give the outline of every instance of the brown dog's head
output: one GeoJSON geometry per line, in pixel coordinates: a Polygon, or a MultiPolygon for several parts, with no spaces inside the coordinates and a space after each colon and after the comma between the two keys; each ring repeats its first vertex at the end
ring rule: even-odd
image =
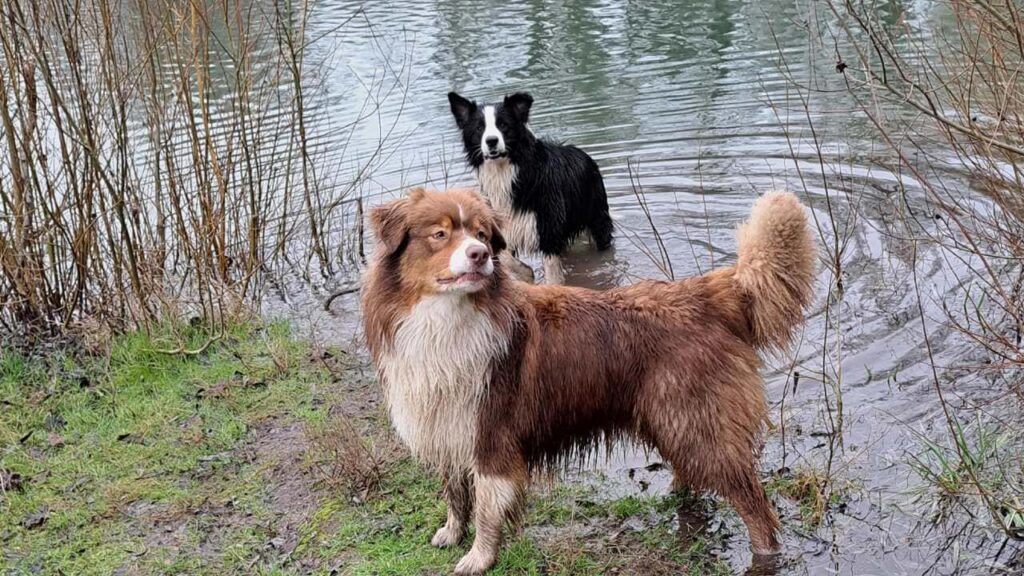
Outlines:
{"type": "Polygon", "coordinates": [[[370,223],[379,242],[375,265],[386,265],[392,268],[403,290],[414,292],[420,297],[437,293],[473,293],[493,284],[499,275],[494,257],[507,246],[500,232],[497,218],[493,211],[479,195],[471,190],[457,189],[441,192],[416,188],[406,197],[373,208],[370,212],[370,223]]]}

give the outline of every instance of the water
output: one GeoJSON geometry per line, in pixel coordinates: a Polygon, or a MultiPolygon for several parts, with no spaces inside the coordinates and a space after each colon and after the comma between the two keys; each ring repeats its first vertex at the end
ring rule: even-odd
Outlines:
{"type": "MultiPolygon", "coordinates": [[[[817,530],[801,528],[792,507],[785,509],[786,573],[907,574],[979,571],[1000,547],[1001,539],[954,522],[934,527],[928,521],[927,490],[908,466],[908,454],[920,452],[920,435],[944,437],[921,329],[927,327],[933,353],[944,365],[971,352],[944,324],[936,302],[956,285],[956,267],[923,245],[917,251],[896,223],[910,212],[931,228],[935,211],[915,183],[877,166],[895,162],[872,134],[869,121],[845,94],[825,29],[831,20],[824,4],[787,1],[694,0],[676,1],[404,1],[363,3],[327,0],[315,4],[306,28],[314,153],[321,165],[336,170],[339,190],[357,173],[365,174],[354,190],[372,205],[417,184],[440,188],[473,184],[446,101],[449,89],[484,102],[514,91],[528,91],[536,98],[530,125],[542,137],[571,142],[588,151],[601,166],[617,231],[615,248],[599,254],[579,245],[566,260],[568,284],[601,288],[664,275],[669,268],[678,278],[734,261],[734,230],[760,191],[793,188],[813,209],[824,247],[841,252],[841,293],[833,270],[823,265],[818,298],[794,356],[770,361],[767,384],[776,429],[769,435],[763,469],[823,467],[833,451],[833,470],[844,501],[817,530]],[[837,388],[842,400],[841,445],[830,446],[828,434],[837,426],[837,388]],[[652,223],[664,240],[669,262],[658,260],[652,223]],[[917,271],[926,313],[920,314],[912,274],[917,271]],[[640,183],[651,221],[639,204],[634,183],[640,183]],[[791,367],[801,374],[798,386],[790,376],[791,367]],[[822,90],[810,93],[797,84],[812,85],[822,90]]],[[[311,328],[342,344],[358,342],[356,297],[340,298],[331,316],[317,311],[323,288],[295,284],[270,309],[306,319],[311,328]]],[[[648,462],[644,453],[626,447],[581,476],[613,495],[639,491],[641,479],[662,492],[670,479],[665,472],[627,474],[648,462]]],[[[907,42],[925,42],[951,17],[944,3],[891,1],[878,8],[883,20],[907,24],[907,42]]],[[[943,175],[975,205],[966,178],[951,169],[943,175]]],[[[962,392],[985,385],[980,377],[960,378],[962,392]]],[[[724,552],[740,569],[748,559],[743,549],[724,552]]]]}

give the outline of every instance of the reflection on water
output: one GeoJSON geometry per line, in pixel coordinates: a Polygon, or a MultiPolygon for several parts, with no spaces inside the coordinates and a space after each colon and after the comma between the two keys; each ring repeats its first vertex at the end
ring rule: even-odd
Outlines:
{"type": "MultiPolygon", "coordinates": [[[[789,431],[784,444],[777,433],[769,437],[764,459],[765,470],[818,462],[825,456],[823,382],[842,376],[845,430],[840,475],[851,487],[845,512],[830,514],[820,531],[797,527],[799,514],[784,502],[788,562],[771,569],[785,573],[914,574],[934,562],[939,571],[950,571],[957,559],[937,554],[935,542],[919,530],[912,507],[902,510],[915,480],[903,462],[914,438],[907,421],[929,427],[938,413],[923,372],[919,317],[910,282],[909,248],[900,235],[887,233],[898,208],[930,214],[924,194],[876,165],[883,153],[853,103],[842,97],[834,62],[808,40],[830,24],[826,9],[814,2],[721,0],[413,1],[358,2],[325,0],[317,4],[304,29],[310,49],[308,68],[315,156],[343,190],[373,154],[380,154],[357,188],[372,203],[419,184],[442,187],[472,183],[445,97],[450,89],[487,101],[519,89],[535,95],[532,127],[539,135],[580,145],[600,163],[618,233],[614,249],[598,254],[583,242],[566,260],[568,283],[603,288],[663,275],[663,269],[644,247],[653,245],[652,224],[658,228],[677,277],[699,273],[734,260],[734,230],[759,192],[780,187],[795,189],[814,210],[824,244],[842,249],[844,292],[825,318],[825,292],[835,279],[823,268],[819,304],[810,319],[795,357],[802,384],[789,392],[784,414],[779,403],[787,384],[787,362],[774,363],[767,382],[776,424],[783,417],[789,431]],[[652,221],[640,209],[631,184],[630,170],[639,176],[652,221]],[[833,91],[807,94],[794,81],[833,91]],[[367,120],[360,102],[374,101],[374,115],[367,120]]],[[[340,318],[316,314],[321,292],[298,282],[287,302],[270,305],[309,322],[311,327],[346,345],[356,338],[357,298],[345,296],[336,303],[340,318]]],[[[948,16],[942,4],[892,0],[878,5],[879,18],[922,40],[948,16]]],[[[638,489],[626,472],[646,460],[642,454],[623,448],[606,464],[614,493],[638,489]]],[[[918,255],[918,276],[939,294],[956,280],[927,253],[918,255]]],[[[960,351],[954,338],[927,317],[938,354],[953,355],[960,351]]],[[[655,490],[667,490],[668,476],[656,472],[645,480],[655,490]]],[[[750,560],[744,551],[730,551],[740,565],[750,560]]]]}

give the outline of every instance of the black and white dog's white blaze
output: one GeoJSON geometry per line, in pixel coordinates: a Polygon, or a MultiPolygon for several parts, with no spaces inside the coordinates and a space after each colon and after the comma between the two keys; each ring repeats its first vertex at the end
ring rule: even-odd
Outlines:
{"type": "Polygon", "coordinates": [[[579,148],[537,138],[527,124],[533,99],[528,93],[518,93],[505,97],[501,103],[481,105],[452,92],[448,94],[452,113],[461,132],[467,160],[477,173],[482,193],[504,219],[503,232],[509,247],[515,253],[540,253],[543,257],[546,283],[563,283],[561,258],[571,243],[583,232],[588,232],[599,251],[608,248],[612,241],[613,227],[602,177],[595,161],[579,148]]]}

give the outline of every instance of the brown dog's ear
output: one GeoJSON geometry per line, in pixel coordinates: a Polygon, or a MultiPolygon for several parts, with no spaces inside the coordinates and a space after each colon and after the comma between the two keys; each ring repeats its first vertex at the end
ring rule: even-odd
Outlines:
{"type": "Polygon", "coordinates": [[[476,103],[465,98],[454,92],[449,92],[448,97],[452,113],[459,128],[463,128],[467,124],[477,107],[476,103]]]}
{"type": "Polygon", "coordinates": [[[372,208],[369,213],[369,219],[375,235],[383,245],[385,254],[390,256],[398,251],[405,242],[409,229],[408,223],[406,219],[406,210],[410,200],[406,198],[402,198],[372,208]]]}
{"type": "Polygon", "coordinates": [[[490,245],[492,256],[496,256],[507,247],[506,241],[503,236],[500,229],[500,221],[496,216],[492,221],[490,228],[490,245]]]}

